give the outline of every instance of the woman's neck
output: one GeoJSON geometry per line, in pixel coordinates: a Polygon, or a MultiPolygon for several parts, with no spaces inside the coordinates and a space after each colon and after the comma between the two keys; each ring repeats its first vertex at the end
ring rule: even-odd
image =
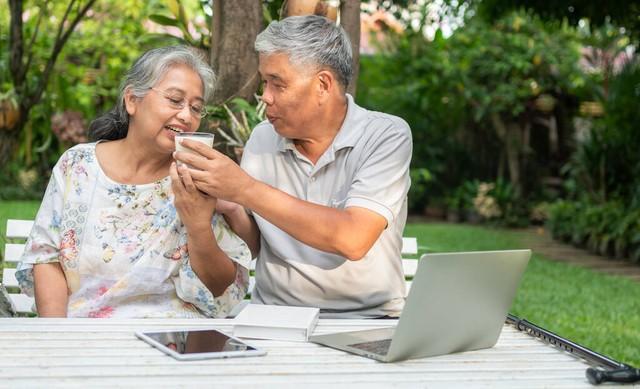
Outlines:
{"type": "Polygon", "coordinates": [[[126,184],[146,184],[154,182],[164,178],[169,175],[169,168],[173,159],[171,154],[163,154],[140,145],[142,143],[130,138],[125,138],[119,140],[108,142],[101,142],[96,147],[96,155],[102,169],[109,178],[119,183],[126,184]]]}

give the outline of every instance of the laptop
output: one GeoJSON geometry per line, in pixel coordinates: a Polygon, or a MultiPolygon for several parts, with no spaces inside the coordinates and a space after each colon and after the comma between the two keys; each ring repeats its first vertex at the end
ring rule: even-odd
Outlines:
{"type": "Polygon", "coordinates": [[[515,297],[518,285],[531,255],[531,250],[509,250],[501,251],[463,252],[428,254],[422,256],[403,310],[396,327],[311,336],[309,341],[381,361],[390,362],[488,348],[495,345],[501,332],[509,309],[515,297]]]}

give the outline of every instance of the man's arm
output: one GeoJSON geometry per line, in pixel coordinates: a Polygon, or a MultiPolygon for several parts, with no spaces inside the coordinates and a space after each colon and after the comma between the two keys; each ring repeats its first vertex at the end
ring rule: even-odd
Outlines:
{"type": "Polygon", "coordinates": [[[379,237],[387,223],[386,219],[377,213],[364,208],[354,207],[339,209],[314,204],[297,198],[252,178],[233,161],[217,151],[203,147],[199,143],[185,140],[183,144],[199,152],[202,156],[185,153],[176,153],[175,158],[194,167],[189,172],[198,189],[212,196],[234,202],[250,209],[298,240],[316,249],[340,255],[352,260],[361,259],[370,249],[379,237]]]}
{"type": "Polygon", "coordinates": [[[358,260],[364,257],[371,248],[385,228],[387,223],[386,219],[377,213],[363,207],[349,207],[345,209],[338,209],[316,204],[299,199],[261,182],[251,178],[251,183],[246,190],[240,191],[237,201],[261,216],[296,239],[319,250],[340,255],[350,260],[358,260]]]}

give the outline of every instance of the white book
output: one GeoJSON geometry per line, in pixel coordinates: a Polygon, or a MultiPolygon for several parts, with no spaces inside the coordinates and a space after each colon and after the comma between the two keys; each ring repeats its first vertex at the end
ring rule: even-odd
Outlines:
{"type": "Polygon", "coordinates": [[[250,338],[295,341],[307,341],[309,337],[312,333],[317,323],[319,315],[319,308],[311,307],[282,306],[255,304],[249,304],[234,318],[234,328],[233,332],[234,336],[250,338]]]}

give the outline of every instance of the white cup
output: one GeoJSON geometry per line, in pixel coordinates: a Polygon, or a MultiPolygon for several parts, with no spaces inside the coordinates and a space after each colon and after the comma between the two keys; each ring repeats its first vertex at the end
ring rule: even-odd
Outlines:
{"type": "MultiPolygon", "coordinates": [[[[213,148],[214,134],[201,132],[183,132],[175,135],[175,145],[176,151],[189,153],[199,155],[196,152],[189,148],[179,143],[183,140],[187,139],[195,141],[200,142],[213,148]]],[[[186,166],[190,167],[189,165],[186,166]]]]}

